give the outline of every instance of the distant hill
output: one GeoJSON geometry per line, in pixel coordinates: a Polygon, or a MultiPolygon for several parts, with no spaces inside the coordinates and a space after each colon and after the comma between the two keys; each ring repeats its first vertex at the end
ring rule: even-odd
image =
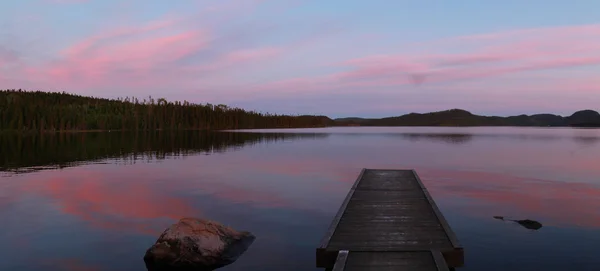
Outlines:
{"type": "Polygon", "coordinates": [[[576,112],[570,116],[566,117],[550,114],[521,115],[505,117],[493,116],[482,116],[473,114],[465,110],[459,109],[452,109],[450,110],[427,113],[414,113],[393,117],[389,117],[377,119],[355,118],[339,118],[334,120],[336,125],[343,126],[527,126],[550,127],[600,127],[600,113],[593,110],[584,110],[576,112]]]}
{"type": "Polygon", "coordinates": [[[354,124],[354,126],[357,126],[361,124],[368,123],[368,122],[376,120],[377,119],[371,119],[355,117],[349,117],[345,118],[339,118],[334,120],[336,124],[337,123],[344,123],[350,125],[350,126],[354,124]]]}
{"type": "Polygon", "coordinates": [[[600,115],[597,111],[591,110],[583,110],[581,111],[575,112],[574,114],[566,118],[566,119],[570,126],[589,127],[600,127],[600,115]]]}

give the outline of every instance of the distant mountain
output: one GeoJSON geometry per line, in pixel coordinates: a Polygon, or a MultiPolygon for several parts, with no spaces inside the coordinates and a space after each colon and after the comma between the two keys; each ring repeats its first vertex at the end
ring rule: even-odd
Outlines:
{"type": "Polygon", "coordinates": [[[560,127],[600,127],[600,113],[593,110],[584,110],[576,112],[570,116],[566,117],[550,114],[521,115],[505,117],[493,116],[482,116],[473,114],[465,110],[459,109],[452,109],[450,110],[427,113],[412,113],[399,116],[376,119],[356,118],[339,118],[334,120],[336,125],[343,126],[519,126],[560,127]]]}
{"type": "Polygon", "coordinates": [[[570,126],[589,127],[600,127],[600,115],[597,111],[591,110],[584,110],[576,112],[574,114],[566,118],[570,126]]]}

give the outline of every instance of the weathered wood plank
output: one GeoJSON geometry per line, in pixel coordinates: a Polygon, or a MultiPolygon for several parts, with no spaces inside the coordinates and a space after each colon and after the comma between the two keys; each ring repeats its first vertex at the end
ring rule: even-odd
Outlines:
{"type": "MultiPolygon", "coordinates": [[[[376,246],[361,246],[360,244],[356,244],[352,251],[361,252],[402,252],[402,250],[399,250],[397,245],[394,244],[390,246],[386,246],[379,244],[376,246]]],[[[419,245],[411,245],[411,251],[418,251],[439,250],[440,252],[444,251],[448,252],[447,250],[447,246],[443,246],[427,244],[423,244],[419,245]]],[[[337,255],[338,252],[335,252],[334,262],[337,255]]],[[[321,265],[316,267],[322,267],[321,265]]],[[[446,256],[443,257],[446,259],[446,256]]],[[[333,263],[330,264],[333,266],[333,263]]]]}
{"type": "Polygon", "coordinates": [[[433,258],[437,268],[437,270],[442,271],[449,271],[448,265],[443,256],[441,252],[436,250],[432,250],[434,251],[431,251],[432,255],[433,258]]]}
{"type": "Polygon", "coordinates": [[[380,252],[385,253],[415,251],[429,253],[429,263],[435,263],[434,258],[442,254],[445,263],[453,267],[462,266],[464,257],[462,248],[458,240],[420,179],[414,170],[387,170],[363,169],[347,195],[320,244],[317,250],[317,267],[332,268],[338,258],[338,251],[349,251],[346,267],[355,253],[376,253],[356,257],[380,257],[375,255],[380,252]],[[433,254],[429,250],[436,250],[433,254]]]}
{"type": "Polygon", "coordinates": [[[344,213],[349,202],[352,197],[356,187],[361,180],[366,170],[363,168],[354,183],[350,191],[344,200],[326,233],[322,239],[319,246],[316,251],[316,257],[317,267],[324,267],[331,268],[332,266],[331,261],[334,261],[337,256],[337,251],[327,251],[327,247],[338,225],[341,218],[344,213]]]}
{"type": "Polygon", "coordinates": [[[451,228],[436,204],[428,191],[425,187],[415,170],[412,170],[414,176],[423,191],[425,196],[428,200],[434,212],[440,223],[445,230],[452,244],[456,248],[460,248],[461,246],[454,232],[451,228]]]}
{"type": "Polygon", "coordinates": [[[415,170],[411,170],[414,176],[423,191],[425,196],[428,200],[436,216],[440,222],[446,233],[452,245],[452,249],[448,249],[441,252],[444,256],[446,262],[452,267],[459,267],[463,265],[464,259],[464,254],[462,246],[458,240],[457,236],[451,228],[435,202],[421,180],[415,170]]]}
{"type": "MultiPolygon", "coordinates": [[[[437,252],[428,251],[416,252],[363,252],[345,251],[345,255],[343,257],[343,269],[340,269],[342,265],[340,261],[336,262],[334,270],[341,271],[341,270],[350,271],[380,270],[401,271],[449,271],[443,259],[436,258],[437,252]]],[[[442,257],[440,253],[438,257],[442,257]]]]}
{"type": "Polygon", "coordinates": [[[362,169],[353,186],[353,187],[347,195],[339,209],[330,226],[324,237],[321,240],[319,248],[326,248],[327,245],[330,239],[338,225],[340,219],[345,211],[349,201],[350,201],[353,196],[354,191],[355,191],[354,187],[360,182],[364,173],[366,169],[362,169]]]}
{"type": "Polygon", "coordinates": [[[344,271],[347,259],[349,252],[346,250],[342,251],[339,251],[335,264],[332,270],[333,271],[344,271]]]}

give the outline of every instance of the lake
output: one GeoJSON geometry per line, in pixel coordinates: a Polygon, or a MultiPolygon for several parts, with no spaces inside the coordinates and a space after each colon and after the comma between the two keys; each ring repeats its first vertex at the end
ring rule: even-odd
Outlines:
{"type": "Polygon", "coordinates": [[[597,270],[600,263],[597,250],[600,240],[600,130],[559,128],[384,128],[348,127],[340,128],[273,130],[227,132],[86,133],[34,136],[0,135],[0,270],[46,270],[89,271],[146,270],[142,257],[163,230],[181,217],[190,216],[214,219],[237,229],[251,231],[258,237],[248,251],[235,263],[219,270],[315,270],[315,250],[343,200],[362,168],[379,168],[416,169],[465,249],[465,267],[456,270],[597,270]],[[535,219],[544,225],[536,231],[492,218],[497,215],[518,219],[535,219]]]}

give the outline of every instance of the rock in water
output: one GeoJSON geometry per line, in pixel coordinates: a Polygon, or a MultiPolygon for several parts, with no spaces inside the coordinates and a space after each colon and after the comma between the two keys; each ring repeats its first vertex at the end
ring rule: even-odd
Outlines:
{"type": "Polygon", "coordinates": [[[163,232],[154,245],[147,250],[144,259],[146,267],[149,271],[156,271],[171,270],[175,271],[192,270],[196,271],[213,270],[225,266],[234,262],[244,253],[254,240],[255,236],[246,231],[240,232],[216,222],[207,220],[191,218],[182,218],[177,223],[172,225],[163,232]]]}
{"type": "MultiPolygon", "coordinates": [[[[540,222],[533,220],[527,219],[523,220],[519,220],[507,219],[507,221],[511,221],[515,222],[520,225],[528,229],[535,230],[539,230],[541,227],[542,229],[542,224],[540,222]]],[[[493,216],[493,218],[501,220],[505,220],[506,219],[502,216],[493,216]]]]}
{"type": "Polygon", "coordinates": [[[542,224],[540,222],[528,219],[524,219],[526,220],[512,220],[515,222],[528,229],[535,230],[539,230],[541,227],[542,229],[542,224]]]}

